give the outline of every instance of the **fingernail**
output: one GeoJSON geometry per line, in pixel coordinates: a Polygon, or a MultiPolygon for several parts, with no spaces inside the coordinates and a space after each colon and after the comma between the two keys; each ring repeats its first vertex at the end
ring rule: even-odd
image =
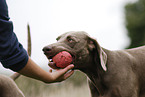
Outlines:
{"type": "Polygon", "coordinates": [[[71,64],[68,66],[72,66],[75,67],[73,66],[75,65],[71,64]]]}

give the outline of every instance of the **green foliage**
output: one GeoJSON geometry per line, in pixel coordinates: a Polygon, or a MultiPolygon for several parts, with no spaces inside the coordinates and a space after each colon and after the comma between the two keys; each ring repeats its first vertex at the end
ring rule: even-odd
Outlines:
{"type": "Polygon", "coordinates": [[[140,0],[134,3],[130,3],[125,6],[126,26],[126,27],[128,31],[128,36],[130,37],[131,43],[129,47],[127,48],[131,48],[144,45],[145,43],[145,0],[140,0]]]}

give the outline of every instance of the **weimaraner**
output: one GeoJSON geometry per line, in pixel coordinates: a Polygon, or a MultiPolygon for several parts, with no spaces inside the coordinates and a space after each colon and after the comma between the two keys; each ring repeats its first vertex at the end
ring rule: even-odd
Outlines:
{"type": "Polygon", "coordinates": [[[13,81],[20,75],[16,73],[12,75],[11,78],[7,76],[3,75],[0,75],[0,97],[25,97],[21,91],[17,86],[15,82],[13,81]]]}
{"type": "MultiPolygon", "coordinates": [[[[145,97],[145,46],[140,47],[131,49],[124,50],[120,50],[112,51],[102,48],[95,39],[91,38],[87,33],[83,32],[68,32],[61,35],[57,38],[57,42],[44,47],[43,50],[48,59],[52,59],[53,56],[62,51],[68,51],[73,57],[73,64],[75,65],[75,69],[78,69],[85,73],[88,77],[89,81],[89,85],[91,92],[91,96],[94,97],[145,97]]],[[[52,60],[51,62],[49,62],[50,67],[54,68],[58,68],[52,60]]]]}

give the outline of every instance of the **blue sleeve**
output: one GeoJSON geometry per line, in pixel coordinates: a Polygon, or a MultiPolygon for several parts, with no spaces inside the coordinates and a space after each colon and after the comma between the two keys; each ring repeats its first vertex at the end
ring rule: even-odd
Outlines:
{"type": "Polygon", "coordinates": [[[5,0],[0,0],[0,61],[5,68],[8,68],[14,71],[18,71],[22,69],[27,63],[28,59],[28,55],[26,51],[20,43],[19,43],[15,34],[13,31],[13,24],[10,20],[9,22],[8,10],[7,5],[5,0]]]}

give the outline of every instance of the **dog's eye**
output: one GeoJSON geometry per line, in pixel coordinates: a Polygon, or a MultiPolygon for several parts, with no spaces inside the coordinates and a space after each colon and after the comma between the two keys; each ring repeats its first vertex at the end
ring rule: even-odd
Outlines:
{"type": "Polygon", "coordinates": [[[74,40],[73,37],[69,36],[68,35],[67,40],[70,44],[71,43],[75,41],[74,40]]]}
{"type": "Polygon", "coordinates": [[[74,41],[73,39],[69,38],[66,40],[71,43],[74,41]]]}
{"type": "Polygon", "coordinates": [[[68,46],[70,46],[72,48],[75,46],[76,42],[75,37],[70,36],[69,35],[66,39],[68,46]]]}

